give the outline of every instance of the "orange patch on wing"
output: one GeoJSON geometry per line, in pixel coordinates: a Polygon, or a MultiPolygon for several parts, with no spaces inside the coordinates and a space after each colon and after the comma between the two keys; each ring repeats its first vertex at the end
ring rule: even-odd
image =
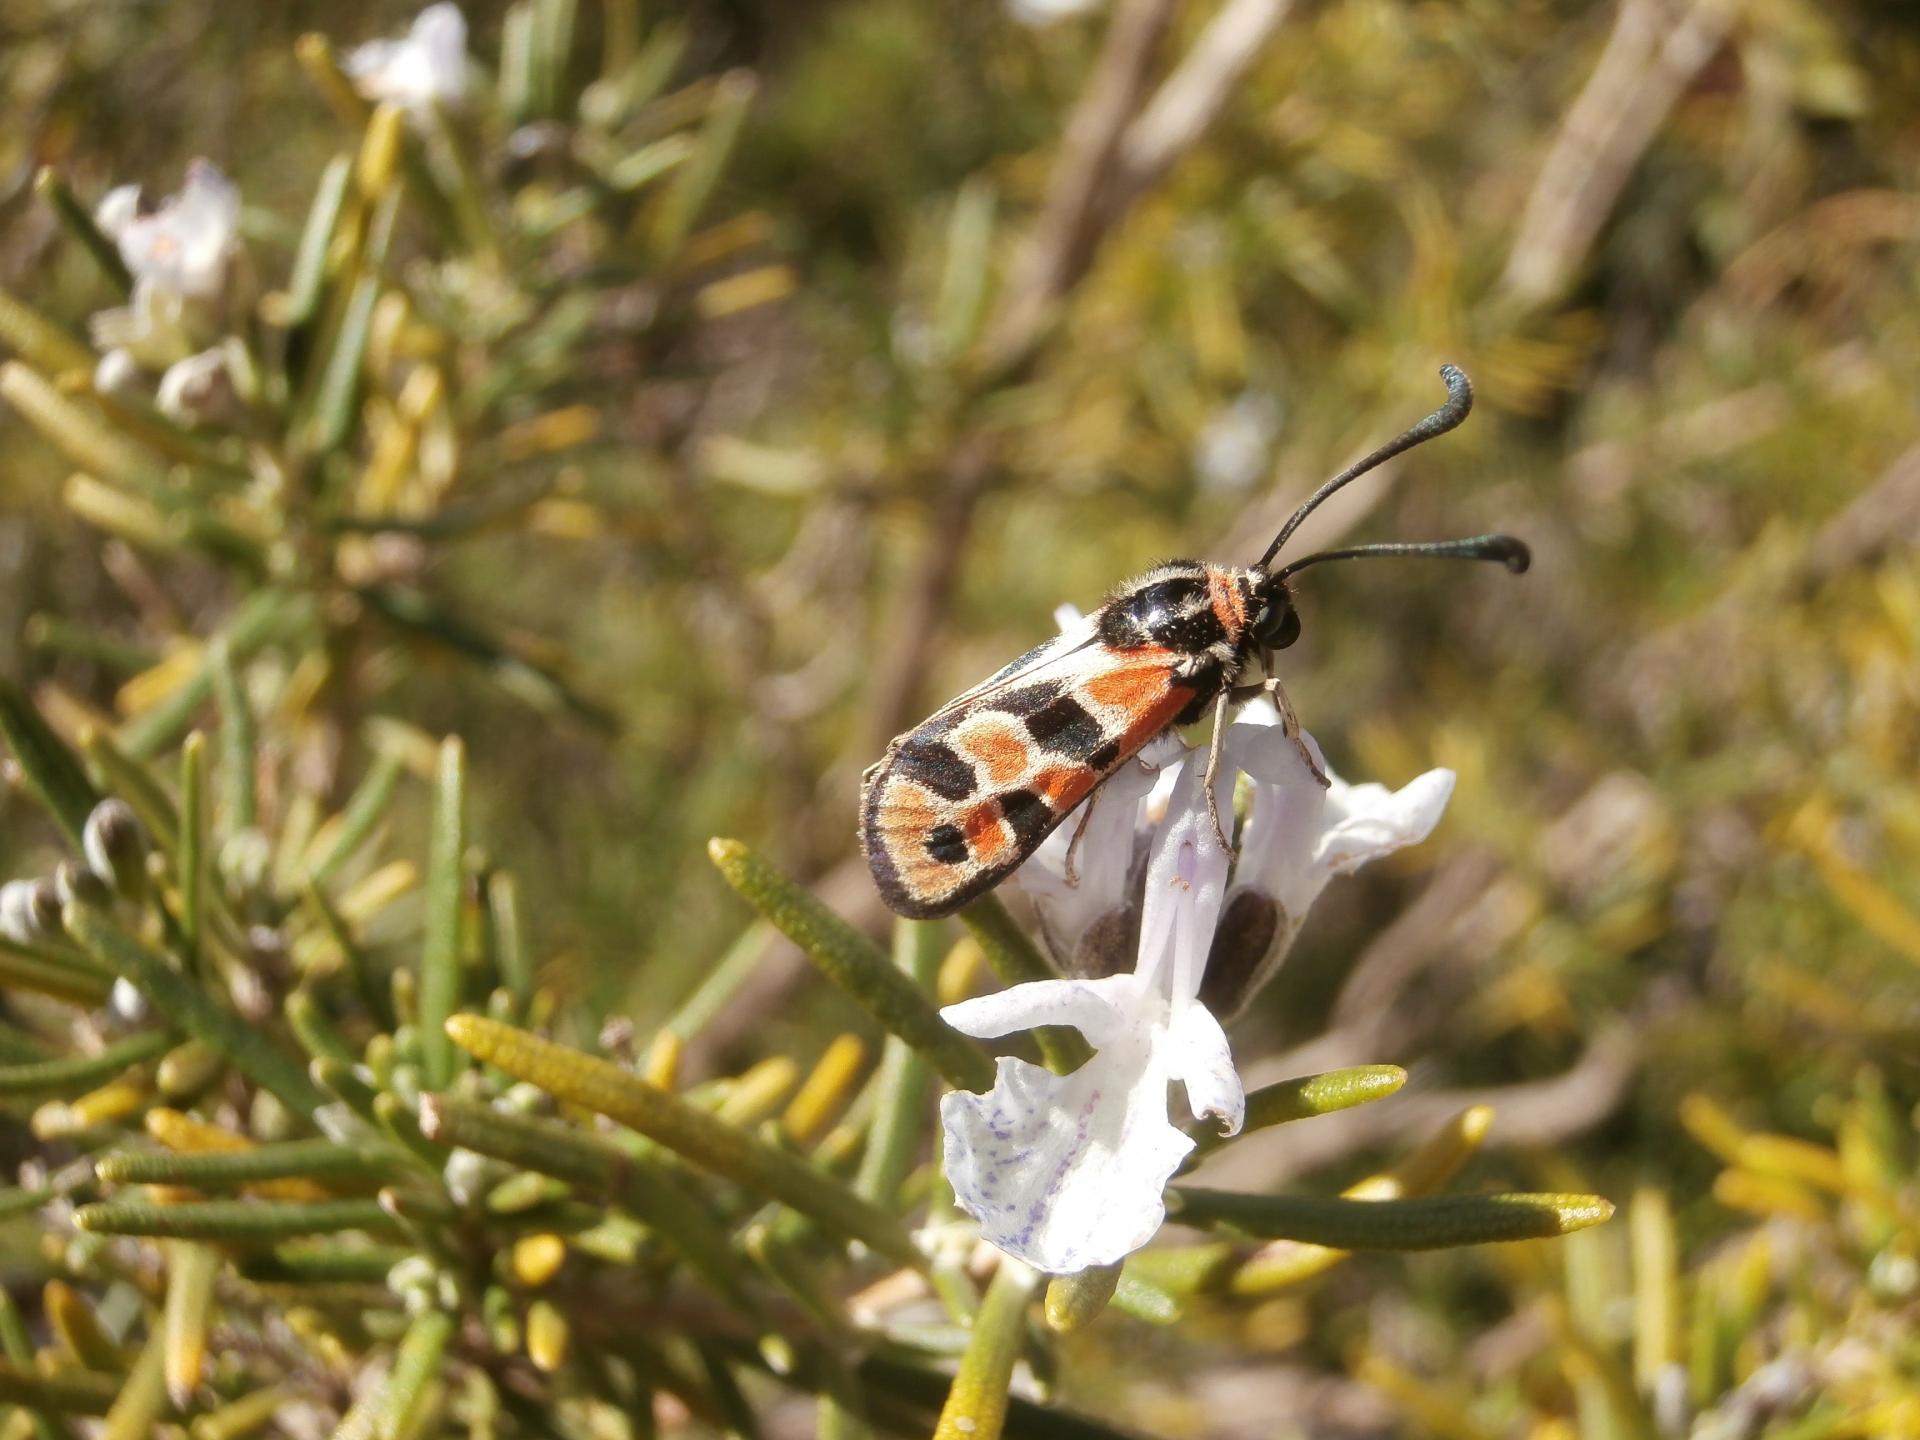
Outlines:
{"type": "Polygon", "coordinates": [[[1011,840],[1002,822],[1000,806],[996,798],[971,807],[961,818],[959,826],[968,844],[972,857],[979,864],[992,867],[1011,847],[1011,840]]]}
{"type": "Polygon", "coordinates": [[[1191,687],[1183,685],[1168,685],[1163,695],[1159,696],[1144,709],[1132,716],[1121,740],[1123,750],[1130,753],[1138,749],[1168,726],[1194,693],[1191,687]]]}
{"type": "Polygon", "coordinates": [[[1134,714],[1150,709],[1163,699],[1169,687],[1167,670],[1163,666],[1150,664],[1121,666],[1089,677],[1082,688],[1089,697],[1099,703],[1120,708],[1134,714]]]}
{"type": "Polygon", "coordinates": [[[876,826],[891,841],[903,832],[913,836],[922,836],[940,823],[943,817],[940,800],[922,787],[902,780],[893,780],[885,783],[875,815],[876,826]]]}
{"type": "Polygon", "coordinates": [[[1078,766],[1051,767],[1038,773],[1029,786],[1045,798],[1057,814],[1068,809],[1090,790],[1098,777],[1090,768],[1078,766]]]}
{"type": "Polygon", "coordinates": [[[1003,789],[1012,785],[1024,775],[1028,766],[1028,748],[1023,736],[1010,724],[984,717],[967,726],[955,739],[956,745],[965,755],[986,767],[988,784],[992,789],[1003,789]]]}

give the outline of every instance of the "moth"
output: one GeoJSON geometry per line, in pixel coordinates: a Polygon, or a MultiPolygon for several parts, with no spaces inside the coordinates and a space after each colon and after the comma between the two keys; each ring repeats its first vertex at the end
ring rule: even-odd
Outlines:
{"type": "Polygon", "coordinates": [[[1172,560],[1124,584],[1078,626],[1045,642],[946,704],[892,744],[864,776],[859,837],[875,883],[886,905],[904,917],[926,919],[948,915],[1005,879],[1109,776],[1158,734],[1214,713],[1207,788],[1210,801],[1230,707],[1266,689],[1274,694],[1289,736],[1300,732],[1274,674],[1274,657],[1301,634],[1290,577],[1310,566],[1336,560],[1394,556],[1496,561],[1521,574],[1531,561],[1525,544],[1499,533],[1441,542],[1367,544],[1320,551],[1274,569],[1279,551],[1306,516],[1346,484],[1403,452],[1457,427],[1471,410],[1473,389],[1465,372],[1450,364],[1439,371],[1448,393],[1444,406],[1321,485],[1288,519],[1260,559],[1248,568],[1172,560]],[[1257,660],[1266,683],[1239,683],[1257,660]]]}

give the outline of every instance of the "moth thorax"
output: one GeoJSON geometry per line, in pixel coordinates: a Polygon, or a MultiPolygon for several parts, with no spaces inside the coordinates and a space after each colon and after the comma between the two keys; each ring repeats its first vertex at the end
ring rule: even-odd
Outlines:
{"type": "Polygon", "coordinates": [[[1238,624],[1231,635],[1216,602],[1216,573],[1197,563],[1178,562],[1151,571],[1117,592],[1100,611],[1100,639],[1120,651],[1152,647],[1188,655],[1199,655],[1224,642],[1231,644],[1237,639],[1238,624]]]}

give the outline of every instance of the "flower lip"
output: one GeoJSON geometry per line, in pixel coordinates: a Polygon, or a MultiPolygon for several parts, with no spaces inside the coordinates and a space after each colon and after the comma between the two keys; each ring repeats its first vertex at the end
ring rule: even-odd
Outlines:
{"type": "MultiPolygon", "coordinates": [[[[116,240],[122,257],[137,280],[164,294],[200,301],[218,300],[225,286],[231,260],[236,252],[240,202],[237,188],[214,164],[199,158],[190,164],[181,190],[149,214],[126,213],[130,205],[124,198],[102,206],[118,229],[116,240]]],[[[109,196],[110,201],[130,187],[123,187],[109,196]]],[[[137,211],[137,189],[131,205],[137,211]]]]}
{"type": "Polygon", "coordinates": [[[354,49],[346,58],[345,69],[361,94],[370,100],[392,102],[414,112],[424,110],[437,103],[451,105],[463,99],[466,86],[466,21],[458,6],[446,0],[421,10],[404,38],[371,41],[354,49]]]}
{"type": "Polygon", "coordinates": [[[1432,771],[1395,792],[1378,785],[1321,784],[1313,769],[1325,765],[1311,739],[1288,737],[1274,708],[1253,705],[1230,730],[1215,802],[1228,815],[1235,774],[1249,778],[1250,806],[1232,856],[1220,844],[1203,787],[1206,756],[1172,742],[1156,761],[1158,772],[1116,773],[1109,812],[1088,815],[1075,877],[1066,868],[1071,837],[1045,844],[1013,879],[1032,899],[1053,954],[1084,959],[1088,937],[1117,914],[1138,920],[1132,971],[1033,982],[943,1008],[942,1017],[962,1032],[987,1039],[1043,1025],[1074,1026],[1096,1050],[1091,1059],[1067,1076],[1003,1056],[988,1094],[952,1092],[941,1100],[946,1166],[958,1200],[993,1245],[1042,1271],[1059,1274],[1115,1263],[1150,1240],[1165,1218],[1164,1189],[1194,1144],[1168,1117],[1168,1086],[1178,1080],[1193,1114],[1235,1134],[1244,1121],[1244,1092],[1218,1017],[1243,1004],[1284,955],[1313,899],[1331,877],[1428,834],[1453,788],[1450,772],[1432,771]]]}

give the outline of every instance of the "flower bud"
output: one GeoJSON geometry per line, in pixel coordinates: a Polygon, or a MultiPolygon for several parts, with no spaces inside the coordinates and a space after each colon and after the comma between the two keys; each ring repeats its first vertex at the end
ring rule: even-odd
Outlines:
{"type": "Polygon", "coordinates": [[[0,937],[23,945],[32,943],[35,937],[30,895],[32,881],[12,880],[0,886],[0,937]]]}
{"type": "Polygon", "coordinates": [[[148,1018],[151,1008],[145,996],[125,978],[115,979],[109,998],[109,1008],[116,1019],[129,1027],[137,1026],[148,1018]]]}
{"type": "Polygon", "coordinates": [[[123,396],[133,392],[139,380],[140,368],[137,360],[128,349],[116,347],[106,351],[96,364],[93,379],[93,387],[98,394],[110,396],[123,396]]]}
{"type": "MultiPolygon", "coordinates": [[[[56,870],[52,883],[55,904],[62,910],[69,905],[104,905],[112,899],[112,893],[103,880],[91,870],[71,862],[63,862],[56,870]]],[[[57,929],[59,922],[56,917],[53,926],[57,929]]]]}
{"type": "Polygon", "coordinates": [[[406,1299],[417,1293],[430,1294],[437,1286],[438,1270],[433,1261],[424,1255],[411,1255],[399,1261],[389,1270],[386,1281],[388,1289],[397,1296],[406,1299]]]}
{"type": "Polygon", "coordinates": [[[449,1156],[443,1168],[443,1178],[450,1196],[461,1206],[470,1206],[478,1203],[492,1183],[498,1178],[496,1167],[491,1166],[484,1157],[470,1150],[456,1148],[449,1156]]]}
{"type": "Polygon", "coordinates": [[[94,807],[83,828],[82,847],[92,873],[122,896],[135,899],[144,889],[147,846],[142,829],[131,807],[118,798],[109,798],[94,807]]]}
{"type": "Polygon", "coordinates": [[[0,887],[0,935],[19,944],[28,945],[59,936],[61,932],[60,902],[51,879],[42,878],[34,880],[14,880],[0,887]]]}

